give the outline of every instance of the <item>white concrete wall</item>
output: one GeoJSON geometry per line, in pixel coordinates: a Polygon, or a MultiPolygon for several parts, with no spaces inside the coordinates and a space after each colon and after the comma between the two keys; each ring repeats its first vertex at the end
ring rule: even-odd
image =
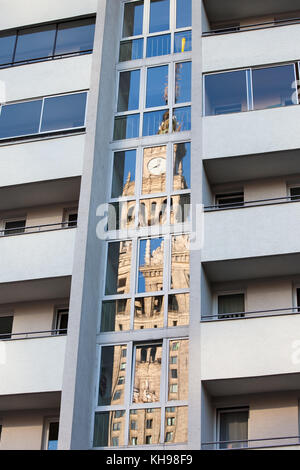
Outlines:
{"type": "Polygon", "coordinates": [[[97,0],[43,0],[42,2],[39,0],[0,0],[0,9],[1,13],[0,22],[0,30],[12,28],[20,26],[29,25],[45,22],[55,21],[62,18],[71,18],[77,16],[95,13],[97,9],[97,0]]]}
{"type": "Polygon", "coordinates": [[[215,116],[208,116],[203,118],[203,155],[205,159],[214,158],[220,158],[234,156],[272,152],[283,150],[298,149],[300,146],[300,135],[298,131],[298,122],[300,118],[300,105],[296,105],[274,109],[268,109],[215,116]]]}
{"type": "Polygon", "coordinates": [[[46,392],[59,391],[62,389],[62,382],[64,359],[66,340],[66,336],[52,336],[54,337],[7,341],[0,342],[0,375],[2,379],[0,382],[0,395],[20,394],[46,392]]]}
{"type": "Polygon", "coordinates": [[[300,227],[299,211],[300,203],[286,203],[288,204],[270,205],[215,212],[209,212],[205,214],[205,229],[203,253],[203,261],[245,258],[259,256],[275,255],[299,252],[299,242],[298,237],[294,235],[299,233],[300,227]]]}
{"type": "Polygon", "coordinates": [[[76,234],[76,229],[64,229],[66,230],[51,231],[42,233],[26,234],[19,236],[4,237],[0,239],[1,267],[0,282],[3,283],[45,278],[69,276],[72,274],[75,238],[76,234]]]}
{"type": "Polygon", "coordinates": [[[219,35],[203,38],[202,44],[203,60],[203,72],[209,72],[269,64],[299,60],[299,55],[298,44],[300,40],[300,24],[264,29],[223,35],[219,35]]]}

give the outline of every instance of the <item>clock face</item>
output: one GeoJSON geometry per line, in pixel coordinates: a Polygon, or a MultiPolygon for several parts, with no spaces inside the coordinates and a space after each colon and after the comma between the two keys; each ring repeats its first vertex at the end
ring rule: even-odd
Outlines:
{"type": "Polygon", "coordinates": [[[166,172],[166,159],[161,157],[156,157],[158,158],[154,158],[148,162],[148,169],[151,174],[156,175],[160,175],[166,172]]]}

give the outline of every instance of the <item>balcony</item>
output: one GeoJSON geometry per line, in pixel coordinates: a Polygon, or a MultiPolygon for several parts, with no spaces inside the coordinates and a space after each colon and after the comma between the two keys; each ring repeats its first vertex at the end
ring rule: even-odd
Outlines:
{"type": "Polygon", "coordinates": [[[61,391],[62,387],[63,370],[66,341],[66,335],[41,337],[42,333],[46,336],[47,332],[43,332],[34,338],[30,335],[29,339],[16,339],[23,336],[14,335],[12,340],[6,341],[0,341],[0,373],[1,377],[0,386],[0,396],[11,395],[61,391]]]}

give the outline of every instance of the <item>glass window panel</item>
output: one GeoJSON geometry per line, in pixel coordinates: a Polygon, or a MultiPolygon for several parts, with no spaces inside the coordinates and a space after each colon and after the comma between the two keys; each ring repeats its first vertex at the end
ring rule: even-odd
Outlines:
{"type": "Polygon", "coordinates": [[[112,192],[111,194],[112,198],[117,198],[121,196],[130,196],[134,195],[135,191],[135,179],[136,157],[136,150],[127,150],[129,151],[116,152],[114,155],[113,180],[112,183],[112,192]]]}
{"type": "Polygon", "coordinates": [[[25,231],[26,224],[26,220],[17,220],[19,221],[13,220],[15,221],[7,221],[5,224],[4,236],[5,235],[11,235],[20,233],[24,233],[25,231]]]}
{"type": "Polygon", "coordinates": [[[176,53],[180,53],[187,52],[192,50],[192,31],[190,30],[186,31],[175,33],[174,38],[174,52],[176,53]]]}
{"type": "Polygon", "coordinates": [[[176,0],[176,28],[190,27],[192,24],[192,0],[176,0]]]}
{"type": "Polygon", "coordinates": [[[166,65],[164,66],[148,68],[147,73],[147,79],[146,102],[146,107],[149,108],[161,106],[164,106],[168,104],[168,66],[166,65]]]}
{"type": "Polygon", "coordinates": [[[223,449],[247,447],[248,433],[248,411],[244,411],[224,412],[220,412],[220,441],[246,441],[244,442],[232,443],[228,443],[220,444],[220,448],[223,449]]]}
{"type": "Polygon", "coordinates": [[[166,179],[167,157],[167,146],[159,146],[157,147],[149,147],[144,149],[143,160],[143,171],[142,190],[142,194],[146,194],[161,193],[166,191],[166,179]]]}
{"type": "Polygon", "coordinates": [[[169,0],[150,0],[150,18],[149,33],[153,33],[166,30],[169,30],[169,25],[170,19],[169,21],[170,11],[170,4],[169,0]]]}
{"type": "Polygon", "coordinates": [[[140,70],[133,70],[135,71],[121,72],[120,75],[119,85],[118,104],[118,112],[123,112],[138,109],[139,107],[139,102],[140,80],[140,70]]]}
{"type": "Polygon", "coordinates": [[[168,34],[166,35],[152,36],[147,39],[147,57],[161,56],[164,55],[170,54],[171,50],[171,36],[172,35],[168,34]]]}
{"type": "Polygon", "coordinates": [[[169,132],[169,110],[164,110],[160,111],[156,111],[144,113],[143,124],[143,136],[166,134],[169,132]]]}
{"type": "Polygon", "coordinates": [[[109,204],[108,209],[108,231],[114,230],[118,230],[122,229],[123,230],[129,228],[134,228],[135,224],[135,211],[136,205],[135,201],[124,201],[119,203],[113,203],[109,204]]]}
{"type": "Polygon", "coordinates": [[[93,447],[111,447],[120,446],[124,445],[124,441],[125,419],[126,415],[124,410],[120,411],[113,411],[98,413],[95,414],[94,434],[93,447]]]}
{"type": "Polygon", "coordinates": [[[133,403],[146,403],[159,402],[160,398],[161,363],[162,357],[162,343],[154,343],[152,344],[140,345],[135,347],[135,361],[133,399],[133,403]]]}
{"type": "Polygon", "coordinates": [[[138,293],[149,292],[157,292],[163,290],[163,279],[164,257],[164,242],[163,238],[153,238],[140,241],[139,263],[138,278],[138,293]]]}
{"type": "Polygon", "coordinates": [[[85,126],[85,115],[87,95],[86,93],[77,93],[75,94],[65,95],[56,97],[46,98],[44,102],[43,116],[42,121],[41,132],[64,129],[67,129],[85,126]]]}
{"type": "Polygon", "coordinates": [[[190,265],[189,242],[189,235],[180,235],[172,237],[171,274],[171,289],[180,289],[189,288],[190,282],[190,265]]]}
{"type": "Polygon", "coordinates": [[[107,266],[106,277],[106,283],[105,294],[110,295],[128,293],[130,290],[130,277],[131,267],[132,245],[132,241],[124,241],[122,242],[117,242],[109,243],[108,248],[107,266]]]}
{"type": "Polygon", "coordinates": [[[58,444],[59,424],[59,422],[52,422],[50,423],[49,424],[49,428],[48,443],[47,450],[57,450],[58,444]]]}
{"type": "Polygon", "coordinates": [[[156,296],[154,297],[141,297],[135,299],[134,327],[135,330],[141,329],[158,328],[162,328],[164,323],[164,300],[163,296],[156,296]]]}
{"type": "Polygon", "coordinates": [[[248,110],[247,99],[247,87],[246,70],[207,75],[205,77],[205,116],[239,112],[248,110]]]}
{"type": "Polygon", "coordinates": [[[114,140],[121,140],[126,139],[135,138],[139,136],[139,124],[140,114],[135,114],[133,115],[129,115],[115,118],[114,133],[114,140]]]}
{"type": "Polygon", "coordinates": [[[300,187],[295,187],[297,188],[290,188],[291,201],[292,200],[296,200],[300,199],[300,187]]]}
{"type": "Polygon", "coordinates": [[[10,339],[11,337],[13,322],[13,316],[2,316],[4,317],[0,317],[0,340],[6,339],[10,339]]]}
{"type": "Polygon", "coordinates": [[[191,82],[192,62],[184,62],[175,64],[175,103],[183,103],[191,101],[191,82]]]}
{"type": "Polygon", "coordinates": [[[297,97],[295,98],[296,87],[295,66],[293,64],[282,66],[265,68],[252,70],[253,95],[254,109],[266,109],[292,105],[297,103],[297,97]]]}
{"type": "Polygon", "coordinates": [[[191,171],[190,173],[191,153],[191,144],[188,142],[186,143],[175,144],[173,149],[174,153],[173,181],[173,190],[176,191],[190,188],[190,179],[191,171]]]}
{"type": "Polygon", "coordinates": [[[143,18],[144,2],[142,1],[127,3],[124,6],[123,34],[123,37],[129,37],[139,35],[143,33],[143,18]]]}
{"type": "Polygon", "coordinates": [[[168,327],[187,325],[189,324],[189,311],[190,307],[189,294],[178,294],[174,295],[169,295],[168,302],[168,327]]]}
{"type": "Polygon", "coordinates": [[[139,226],[147,226],[162,225],[167,223],[167,198],[151,198],[140,200],[139,221],[139,226]]]}
{"type": "Polygon", "coordinates": [[[226,207],[224,208],[231,207],[239,207],[243,206],[244,202],[244,193],[242,192],[236,192],[238,193],[234,193],[216,194],[215,199],[216,205],[220,207],[226,207]]]}
{"type": "Polygon", "coordinates": [[[16,137],[26,135],[36,134],[39,132],[39,128],[42,105],[42,100],[32,101],[2,106],[0,117],[0,138],[16,137]]]}
{"type": "Polygon", "coordinates": [[[15,62],[24,61],[49,57],[53,55],[53,51],[56,32],[56,25],[50,25],[48,26],[44,26],[29,28],[19,31],[17,40],[17,44],[15,56],[15,62]]]}
{"type": "Polygon", "coordinates": [[[176,400],[188,400],[188,373],[189,351],[189,340],[171,340],[169,344],[169,388],[168,399],[169,401],[176,400]],[[177,362],[178,363],[174,364],[171,357],[177,356],[177,362]],[[176,374],[172,374],[173,369],[177,371],[176,374]],[[174,375],[178,375],[175,379],[174,375]]]}
{"type": "Polygon", "coordinates": [[[120,46],[119,61],[121,62],[140,59],[143,57],[143,39],[136,39],[134,40],[130,40],[121,42],[120,46]]]}
{"type": "Polygon", "coordinates": [[[107,301],[102,303],[101,320],[101,332],[120,331],[126,331],[130,329],[130,309],[131,303],[130,299],[119,299],[121,300],[107,301]]]}
{"type": "Polygon", "coordinates": [[[124,403],[125,382],[118,386],[118,381],[120,376],[125,377],[126,363],[126,359],[123,359],[122,352],[127,349],[125,344],[120,346],[106,346],[101,348],[101,357],[100,376],[98,406],[115,405],[119,405],[124,403]],[[121,364],[125,364],[125,369],[121,369],[121,364]]]}
{"type": "Polygon", "coordinates": [[[180,195],[172,196],[171,200],[170,217],[170,221],[172,224],[185,223],[190,221],[190,194],[182,194],[184,195],[180,195]]]}
{"type": "Polygon", "coordinates": [[[173,132],[178,132],[187,131],[191,130],[191,107],[187,106],[189,107],[185,107],[173,109],[173,132]]]}
{"type": "Polygon", "coordinates": [[[91,51],[93,48],[95,28],[95,21],[94,17],[89,19],[85,19],[62,23],[58,25],[57,39],[56,40],[55,55],[65,54],[72,53],[79,53],[85,51],[91,51]]]}
{"type": "Polygon", "coordinates": [[[16,34],[1,34],[0,37],[0,67],[1,65],[2,64],[7,64],[12,62],[16,39],[16,34]]]}
{"type": "Polygon", "coordinates": [[[151,414],[151,420],[148,419],[149,414],[147,409],[132,410],[130,411],[129,434],[129,444],[134,445],[156,444],[160,443],[161,414],[161,409],[155,408],[151,414]],[[147,427],[150,421],[152,421],[152,427],[147,427]],[[148,431],[146,435],[146,430],[148,431]]]}
{"type": "Polygon", "coordinates": [[[166,408],[165,419],[165,442],[170,443],[186,443],[188,438],[188,406],[180,406],[182,407],[166,408]]]}
{"type": "Polygon", "coordinates": [[[244,294],[230,294],[226,295],[218,295],[218,312],[219,318],[227,318],[242,317],[244,316],[243,312],[245,311],[245,301],[244,294]],[[235,312],[240,313],[240,315],[236,314],[232,315],[227,315],[235,312]]]}

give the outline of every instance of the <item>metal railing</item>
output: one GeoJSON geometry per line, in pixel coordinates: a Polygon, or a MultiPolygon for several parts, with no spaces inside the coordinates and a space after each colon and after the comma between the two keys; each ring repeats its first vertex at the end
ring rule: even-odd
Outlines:
{"type": "Polygon", "coordinates": [[[9,229],[4,229],[0,230],[0,237],[14,236],[42,232],[54,230],[59,230],[77,228],[77,222],[71,222],[67,221],[59,223],[52,224],[48,224],[33,226],[25,226],[16,227],[9,229]]]}
{"type": "Polygon", "coordinates": [[[277,309],[260,310],[240,312],[236,312],[220,314],[207,315],[201,316],[201,320],[205,322],[214,321],[234,320],[241,319],[257,318],[271,316],[291,315],[292,314],[300,313],[300,307],[292,307],[277,309]]]}
{"type": "Polygon", "coordinates": [[[208,442],[202,443],[202,448],[210,447],[214,446],[214,449],[209,450],[242,450],[275,447],[280,447],[300,445],[300,436],[288,436],[286,437],[279,437],[265,438],[245,440],[219,441],[208,442]],[[270,442],[270,444],[264,445],[258,445],[264,442],[270,442]],[[285,442],[281,443],[281,441],[291,441],[295,439],[295,442],[285,442]],[[279,443],[275,443],[275,441],[280,441],[279,443]]]}
{"type": "Polygon", "coordinates": [[[300,18],[289,18],[291,19],[286,19],[270,21],[266,22],[255,23],[247,25],[238,25],[238,24],[230,26],[220,28],[204,32],[202,34],[203,37],[216,35],[236,33],[246,31],[250,31],[262,29],[267,28],[272,28],[280,26],[291,25],[300,23],[300,18]]]}
{"type": "Polygon", "coordinates": [[[300,196],[295,196],[289,195],[291,196],[286,196],[282,197],[272,198],[253,200],[241,202],[235,202],[222,204],[218,204],[204,207],[204,211],[207,212],[217,211],[221,210],[236,209],[251,207],[266,205],[271,204],[280,204],[290,202],[300,202],[300,196]]]}
{"type": "Polygon", "coordinates": [[[52,330],[49,330],[37,331],[18,333],[8,333],[0,334],[0,341],[11,341],[29,339],[45,338],[55,336],[66,336],[67,334],[67,329],[56,329],[52,330]]]}
{"type": "Polygon", "coordinates": [[[60,59],[70,57],[82,55],[91,54],[93,51],[93,49],[86,49],[88,50],[79,51],[64,53],[57,54],[53,54],[49,56],[44,56],[37,58],[29,59],[25,60],[15,61],[4,63],[0,63],[0,70],[6,68],[19,66],[34,63],[60,59]]]}

